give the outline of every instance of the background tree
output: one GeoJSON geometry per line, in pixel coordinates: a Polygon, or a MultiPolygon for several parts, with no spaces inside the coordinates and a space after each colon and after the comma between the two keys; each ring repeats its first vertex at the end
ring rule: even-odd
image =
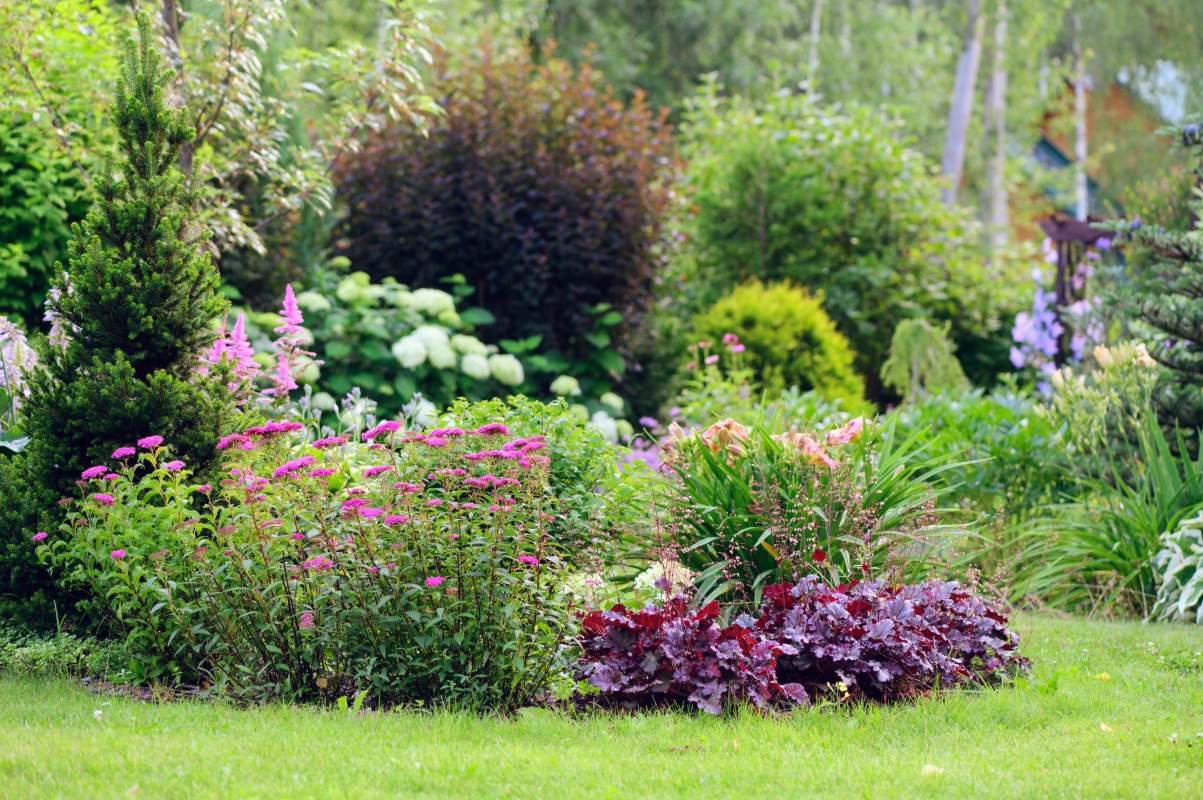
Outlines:
{"type": "Polygon", "coordinates": [[[1134,224],[1127,237],[1142,251],[1133,254],[1141,265],[1136,271],[1135,313],[1155,332],[1155,342],[1148,351],[1165,369],[1155,395],[1163,418],[1168,423],[1192,432],[1203,428],[1203,195],[1197,187],[1203,183],[1203,125],[1190,124],[1181,131],[1181,143],[1192,152],[1195,163],[1196,186],[1192,192],[1192,228],[1185,231],[1173,231],[1153,225],[1134,224]]]}

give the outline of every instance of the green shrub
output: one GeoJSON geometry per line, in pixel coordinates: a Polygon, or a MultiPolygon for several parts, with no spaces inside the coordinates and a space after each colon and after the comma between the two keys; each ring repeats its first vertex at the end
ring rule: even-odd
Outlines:
{"type": "Polygon", "coordinates": [[[29,325],[39,320],[56,262],[65,258],[71,223],[82,219],[91,202],[78,168],[34,123],[6,114],[0,116],[0,312],[21,317],[29,325]]]}
{"type": "Polygon", "coordinates": [[[666,180],[674,164],[669,126],[639,98],[625,105],[600,85],[599,76],[586,66],[577,70],[555,57],[536,65],[524,51],[501,55],[483,45],[464,66],[440,65],[437,83],[442,112],[427,135],[406,127],[373,137],[337,169],[334,183],[348,214],[337,232],[338,251],[377,280],[390,276],[410,286],[435,286],[445,277],[461,274],[475,291],[474,300],[496,317],[483,331],[492,339],[537,337],[542,353],[594,364],[587,378],[613,381],[622,373],[629,344],[650,304],[653,279],[661,258],[661,223],[672,194],[666,180]],[[614,315],[616,324],[598,330],[598,314],[614,315]],[[594,358],[599,345],[606,355],[594,358]]]}
{"type": "Polygon", "coordinates": [[[688,291],[696,292],[695,307],[705,307],[733,285],[754,277],[766,281],[790,280],[822,295],[824,308],[850,342],[874,399],[881,393],[875,385],[893,331],[902,319],[920,315],[952,325],[951,333],[972,380],[989,384],[1006,366],[1005,328],[1020,302],[1004,273],[1009,261],[987,269],[977,252],[978,236],[966,212],[940,201],[940,181],[932,168],[876,109],[852,106],[830,109],[808,94],[776,95],[755,106],[738,99],[720,99],[713,86],[694,101],[684,127],[688,168],[685,190],[692,214],[684,223],[691,247],[676,265],[688,291]]]}
{"type": "Polygon", "coordinates": [[[969,513],[1002,514],[1008,521],[1028,516],[1072,490],[1073,483],[1057,428],[1030,395],[1002,387],[988,394],[980,389],[961,394],[947,393],[926,397],[920,402],[903,406],[893,415],[902,435],[917,435],[927,456],[957,458],[959,466],[941,475],[941,479],[956,486],[956,495],[969,513]]]}
{"type": "Polygon", "coordinates": [[[794,386],[804,390],[813,389],[819,396],[856,402],[863,399],[863,384],[853,365],[854,357],[846,339],[837,330],[822,308],[821,299],[788,282],[766,285],[757,279],[737,287],[696,318],[693,324],[698,337],[718,343],[725,334],[735,334],[746,347],[746,361],[756,379],[770,394],[794,386]]]}
{"type": "MultiPolygon", "coordinates": [[[[49,529],[48,512],[60,495],[42,489],[30,479],[27,457],[23,454],[7,454],[0,449],[0,618],[20,621],[39,630],[48,630],[54,621],[54,600],[62,596],[57,590],[49,573],[38,561],[32,539],[38,529],[49,529]]],[[[59,613],[67,613],[69,603],[62,603],[59,613]]]]}
{"type": "Polygon", "coordinates": [[[903,320],[897,325],[891,340],[889,357],[882,367],[880,376],[884,385],[892,390],[907,402],[914,402],[931,393],[948,392],[962,392],[969,388],[965,374],[954,352],[955,348],[948,338],[948,325],[936,326],[921,318],[903,320]]]}
{"type": "Polygon", "coordinates": [[[3,623],[0,627],[0,674],[40,677],[96,677],[122,679],[124,675],[125,650],[119,642],[82,638],[69,633],[59,633],[52,636],[44,636],[3,623]]]}
{"type": "Polygon", "coordinates": [[[1158,591],[1156,603],[1150,613],[1151,617],[1159,620],[1192,622],[1203,625],[1203,512],[1180,522],[1174,530],[1165,532],[1162,537],[1162,548],[1153,559],[1153,566],[1158,574],[1158,591]]]}
{"type": "Polygon", "coordinates": [[[46,492],[68,493],[81,470],[108,457],[115,448],[147,434],[170,436],[189,463],[200,469],[212,460],[217,439],[231,409],[229,393],[218,375],[199,376],[195,371],[199,354],[214,338],[213,321],[227,306],[217,293],[218,274],[190,228],[193,197],[175,164],[180,148],[195,135],[185,109],[169,107],[166,99],[173,73],[162,70],[149,20],[140,15],[138,43],[127,36],[113,116],[125,156],[118,169],[102,169],[96,176],[97,204],[73,231],[67,273],[57,277],[50,307],[56,326],[40,353],[40,366],[30,374],[25,413],[31,442],[27,450],[34,478],[46,492]]]}

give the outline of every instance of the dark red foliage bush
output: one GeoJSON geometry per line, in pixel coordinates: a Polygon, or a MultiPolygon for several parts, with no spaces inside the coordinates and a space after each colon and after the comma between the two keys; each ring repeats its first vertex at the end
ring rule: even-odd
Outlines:
{"type": "Polygon", "coordinates": [[[461,273],[476,290],[472,303],[490,310],[497,320],[486,332],[490,338],[543,335],[542,347],[573,358],[588,350],[583,337],[595,330],[595,318],[586,308],[607,302],[628,321],[617,333],[628,335],[651,300],[653,274],[658,263],[661,223],[671,196],[668,179],[674,164],[669,126],[637,96],[628,106],[616,99],[587,65],[576,70],[556,58],[535,66],[526,53],[496,57],[486,44],[474,61],[453,70],[444,65],[434,87],[443,111],[426,137],[404,127],[375,136],[335,170],[335,183],[348,212],[335,237],[339,252],[376,279],[391,276],[410,286],[438,286],[441,278],[461,273]]]}
{"type": "Polygon", "coordinates": [[[632,706],[687,702],[715,714],[726,701],[746,699],[760,707],[804,703],[812,696],[832,695],[844,699],[888,702],[921,695],[939,687],[996,682],[1026,667],[1027,660],[1018,655],[1018,637],[1006,627],[1006,616],[957,583],[940,581],[897,587],[876,580],[828,587],[814,576],[796,583],[767,586],[759,618],[741,617],[735,624],[721,627],[717,602],[692,611],[683,597],[633,613],[618,605],[608,612],[595,611],[584,617],[579,678],[587,680],[605,697],[632,706]]]}
{"type": "Polygon", "coordinates": [[[620,604],[607,611],[593,611],[584,617],[581,644],[584,652],[577,678],[586,680],[606,695],[629,707],[690,703],[709,713],[718,713],[726,701],[745,699],[760,707],[771,703],[806,702],[806,694],[799,685],[781,686],[775,679],[776,657],[793,651],[787,646],[782,646],[741,625],[719,626],[719,604],[713,601],[700,609],[690,609],[687,599],[679,597],[666,602],[663,607],[649,606],[641,611],[630,612],[620,604]]]}
{"type": "Polygon", "coordinates": [[[754,626],[761,635],[795,650],[777,664],[778,680],[800,683],[813,693],[843,683],[849,697],[888,702],[922,694],[936,687],[997,680],[1026,662],[1017,654],[1018,637],[1006,628],[1006,617],[955,582],[934,581],[898,587],[874,580],[829,587],[811,575],[794,585],[782,584],[766,588],[760,616],[754,626]]]}

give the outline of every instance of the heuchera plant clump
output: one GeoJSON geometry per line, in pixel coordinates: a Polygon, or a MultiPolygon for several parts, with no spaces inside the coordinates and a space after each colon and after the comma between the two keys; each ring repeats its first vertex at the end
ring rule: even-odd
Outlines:
{"type": "Polygon", "coordinates": [[[620,604],[607,611],[594,611],[583,617],[581,646],[583,650],[578,676],[627,707],[688,702],[709,713],[719,713],[725,701],[747,700],[759,707],[778,702],[805,702],[806,694],[798,684],[782,686],[775,680],[777,657],[797,652],[738,624],[722,627],[718,621],[720,610],[716,600],[694,610],[684,597],[674,597],[659,607],[650,605],[641,611],[630,612],[620,604]]]}
{"type": "Polygon", "coordinates": [[[939,687],[996,682],[1026,667],[1027,661],[1018,655],[1018,637],[1006,627],[1006,616],[956,582],[935,581],[894,587],[880,581],[854,582],[831,587],[811,575],[795,583],[768,586],[758,618],[742,614],[733,625],[721,626],[716,601],[694,611],[683,596],[635,613],[617,605],[609,612],[595,611],[584,617],[578,676],[599,690],[603,698],[631,707],[687,703],[716,714],[726,703],[743,700],[760,707],[805,704],[815,697],[886,702],[921,695],[939,687]]]}

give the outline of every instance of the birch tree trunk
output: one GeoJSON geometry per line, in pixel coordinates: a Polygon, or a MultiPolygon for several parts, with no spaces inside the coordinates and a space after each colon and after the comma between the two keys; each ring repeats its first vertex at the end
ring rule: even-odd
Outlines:
{"type": "Polygon", "coordinates": [[[1006,246],[1009,236],[1009,210],[1006,186],[1006,161],[1007,137],[1006,116],[1008,77],[1006,57],[1008,14],[1006,0],[999,0],[994,29],[993,68],[986,101],[986,111],[990,130],[988,136],[992,141],[993,148],[988,164],[988,194],[987,203],[991,246],[996,250],[1006,246]]]}
{"type": "Polygon", "coordinates": [[[947,183],[942,195],[945,202],[952,205],[955,201],[963,173],[967,134],[971,116],[982,46],[983,30],[981,10],[981,0],[967,0],[968,22],[964,46],[958,64],[949,113],[947,134],[942,161],[942,172],[947,183]]]}
{"type": "Polygon", "coordinates": [[[1075,13],[1073,17],[1074,94],[1075,146],[1074,182],[1075,186],[1075,213],[1078,220],[1085,221],[1089,214],[1089,190],[1087,172],[1088,144],[1087,105],[1087,77],[1082,49],[1080,17],[1075,13]]]}
{"type": "Polygon", "coordinates": [[[821,32],[821,22],[823,7],[823,0],[815,0],[812,9],[810,32],[810,43],[808,66],[808,78],[811,91],[815,89],[817,77],[817,71],[819,64],[819,47],[821,32]]]}

